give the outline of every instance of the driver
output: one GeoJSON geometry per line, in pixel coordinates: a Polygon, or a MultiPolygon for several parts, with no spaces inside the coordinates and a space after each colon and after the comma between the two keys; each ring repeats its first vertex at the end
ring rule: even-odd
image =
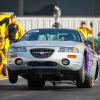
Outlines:
{"type": "Polygon", "coordinates": [[[81,22],[81,26],[76,29],[81,32],[82,34],[83,32],[83,36],[84,35],[87,40],[88,38],[88,34],[93,34],[93,25],[91,21],[90,26],[90,30],[87,26],[86,28],[86,23],[87,22],[83,21],[81,22]]]}
{"type": "Polygon", "coordinates": [[[65,37],[65,41],[74,41],[75,38],[74,38],[73,34],[69,33],[71,34],[67,34],[65,37]]]}

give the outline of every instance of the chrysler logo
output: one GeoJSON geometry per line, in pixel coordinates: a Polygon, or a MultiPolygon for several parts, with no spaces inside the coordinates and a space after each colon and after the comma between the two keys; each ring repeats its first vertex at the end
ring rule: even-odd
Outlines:
{"type": "Polygon", "coordinates": [[[40,54],[43,55],[44,54],[41,50],[40,54]]]}

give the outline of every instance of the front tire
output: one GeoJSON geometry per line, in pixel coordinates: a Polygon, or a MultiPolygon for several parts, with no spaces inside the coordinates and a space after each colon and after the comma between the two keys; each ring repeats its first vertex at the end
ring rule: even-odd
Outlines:
{"type": "Polygon", "coordinates": [[[11,71],[8,67],[8,75],[10,83],[12,83],[12,84],[16,83],[18,79],[18,75],[13,71],[11,71]]]}
{"type": "Polygon", "coordinates": [[[85,58],[84,56],[82,65],[80,69],[80,71],[79,69],[76,73],[76,85],[78,88],[82,88],[83,86],[83,84],[85,80],[85,58]]]}
{"type": "Polygon", "coordinates": [[[45,80],[43,79],[35,79],[31,80],[29,79],[27,80],[28,84],[28,87],[40,87],[40,88],[44,87],[45,83],[45,80]]]}
{"type": "Polygon", "coordinates": [[[94,85],[94,79],[87,79],[89,80],[85,80],[84,85],[85,88],[92,88],[94,85]]]}

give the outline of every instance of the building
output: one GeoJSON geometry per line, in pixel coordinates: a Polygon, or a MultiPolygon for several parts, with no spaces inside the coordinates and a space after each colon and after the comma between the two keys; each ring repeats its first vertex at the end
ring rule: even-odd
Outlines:
{"type": "Polygon", "coordinates": [[[87,16],[85,17],[90,16],[100,16],[100,10],[99,12],[100,6],[100,0],[0,0],[0,12],[13,12],[17,15],[21,16],[26,15],[31,16],[29,15],[40,16],[52,16],[53,10],[54,5],[56,5],[60,7],[62,12],[62,16],[87,16]]]}

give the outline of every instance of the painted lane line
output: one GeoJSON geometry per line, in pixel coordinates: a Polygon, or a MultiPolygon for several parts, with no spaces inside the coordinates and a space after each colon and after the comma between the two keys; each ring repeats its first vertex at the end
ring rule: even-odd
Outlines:
{"type": "Polygon", "coordinates": [[[9,78],[1,78],[0,80],[7,80],[9,78]]]}
{"type": "MultiPolygon", "coordinates": [[[[7,80],[9,78],[0,78],[0,80],[7,80]]],[[[23,77],[19,77],[17,78],[21,78],[23,77]]]]}

